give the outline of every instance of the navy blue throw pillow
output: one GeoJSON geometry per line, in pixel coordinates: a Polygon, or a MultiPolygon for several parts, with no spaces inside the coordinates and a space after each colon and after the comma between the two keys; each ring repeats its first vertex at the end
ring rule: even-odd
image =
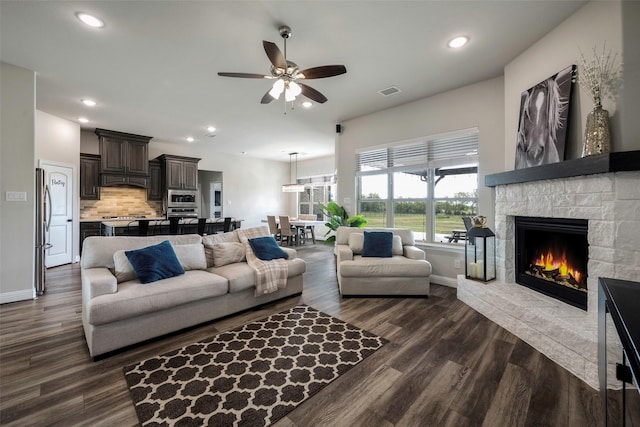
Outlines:
{"type": "Polygon", "coordinates": [[[172,277],[184,274],[184,270],[180,263],[170,242],[166,240],[158,244],[135,250],[125,251],[126,255],[141,283],[145,284],[172,277]]]}
{"type": "Polygon", "coordinates": [[[272,235],[250,239],[248,241],[254,253],[260,260],[267,261],[280,258],[287,259],[288,257],[287,253],[282,250],[272,235]]]}
{"type": "Polygon", "coordinates": [[[393,232],[370,232],[364,231],[364,240],[362,252],[362,257],[382,257],[387,258],[393,256],[392,250],[393,248],[393,232]]]}

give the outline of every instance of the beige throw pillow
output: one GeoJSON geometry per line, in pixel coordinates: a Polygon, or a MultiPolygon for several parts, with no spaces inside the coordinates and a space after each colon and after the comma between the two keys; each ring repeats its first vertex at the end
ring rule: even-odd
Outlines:
{"type": "Polygon", "coordinates": [[[213,254],[213,266],[218,267],[234,263],[246,261],[246,256],[244,246],[238,242],[224,242],[215,244],[212,248],[213,254]]]}
{"type": "Polygon", "coordinates": [[[125,253],[125,250],[120,250],[115,252],[113,256],[114,262],[114,274],[117,280],[117,283],[121,283],[126,281],[133,280],[137,278],[137,276],[133,267],[129,261],[125,253]]]}
{"type": "Polygon", "coordinates": [[[401,237],[397,235],[393,235],[392,253],[394,256],[397,255],[403,256],[403,245],[401,237]]]}
{"type": "Polygon", "coordinates": [[[194,270],[206,270],[207,264],[203,245],[199,244],[191,244],[189,245],[172,245],[177,257],[185,271],[194,270]]]}

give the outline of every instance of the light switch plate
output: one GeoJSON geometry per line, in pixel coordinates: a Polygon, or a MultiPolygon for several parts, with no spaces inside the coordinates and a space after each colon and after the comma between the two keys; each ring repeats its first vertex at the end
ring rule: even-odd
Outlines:
{"type": "Polygon", "coordinates": [[[27,192],[7,191],[6,193],[6,201],[26,201],[27,199],[27,192]]]}

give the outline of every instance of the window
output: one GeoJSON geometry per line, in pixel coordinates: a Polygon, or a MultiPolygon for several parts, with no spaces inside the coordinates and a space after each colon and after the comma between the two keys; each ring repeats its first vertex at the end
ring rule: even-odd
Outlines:
{"type": "Polygon", "coordinates": [[[305,185],[304,191],[299,193],[298,202],[298,214],[315,214],[318,220],[323,220],[322,214],[320,210],[320,204],[325,205],[334,200],[335,190],[335,185],[333,176],[324,176],[322,177],[316,177],[312,178],[298,179],[296,183],[305,185]]]}
{"type": "MultiPolygon", "coordinates": [[[[358,212],[368,220],[368,226],[412,228],[417,240],[429,242],[449,242],[452,230],[466,230],[461,216],[477,214],[477,158],[478,130],[468,130],[412,142],[364,151],[357,154],[358,202],[358,212]]],[[[464,240],[452,243],[463,244],[464,240]]]]}

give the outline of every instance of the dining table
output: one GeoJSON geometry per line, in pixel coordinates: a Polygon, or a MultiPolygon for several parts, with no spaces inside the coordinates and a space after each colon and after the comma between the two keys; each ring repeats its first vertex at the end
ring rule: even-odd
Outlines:
{"type": "MultiPolygon", "coordinates": [[[[304,236],[304,229],[310,226],[311,232],[313,245],[316,243],[315,232],[315,226],[321,225],[325,225],[327,221],[315,220],[311,220],[290,218],[289,222],[291,225],[296,227],[297,233],[297,237],[296,241],[299,242],[300,240],[300,236],[304,236]]],[[[276,223],[279,224],[279,217],[276,216],[276,223]]],[[[262,222],[266,223],[268,222],[265,218],[262,222]]]]}

